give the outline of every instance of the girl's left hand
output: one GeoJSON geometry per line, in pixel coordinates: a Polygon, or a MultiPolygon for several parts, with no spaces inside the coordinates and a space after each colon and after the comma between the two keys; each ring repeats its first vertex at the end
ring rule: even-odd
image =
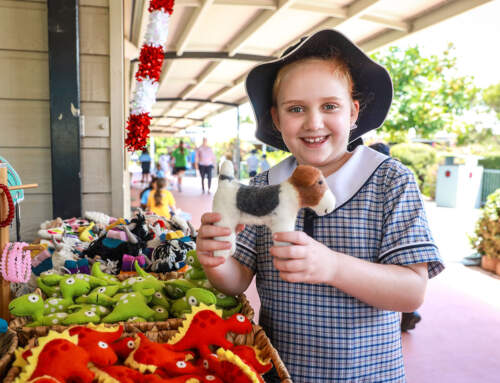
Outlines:
{"type": "Polygon", "coordinates": [[[274,233],[273,237],[274,241],[291,243],[287,246],[274,246],[270,248],[270,252],[274,259],[273,264],[280,273],[280,277],[287,282],[320,283],[332,284],[335,273],[337,254],[321,243],[315,240],[303,232],[295,231],[287,232],[274,233]]]}

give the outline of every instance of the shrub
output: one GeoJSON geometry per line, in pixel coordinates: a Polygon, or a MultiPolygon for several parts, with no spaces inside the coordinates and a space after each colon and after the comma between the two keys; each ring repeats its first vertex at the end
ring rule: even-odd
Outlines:
{"type": "Polygon", "coordinates": [[[494,156],[489,156],[478,161],[479,165],[486,169],[500,169],[500,155],[496,155],[494,156]]]}
{"type": "Polygon", "coordinates": [[[420,189],[424,194],[428,194],[424,191],[430,192],[431,188],[435,189],[435,176],[432,180],[433,174],[430,168],[437,163],[437,157],[435,149],[428,145],[417,143],[401,143],[391,147],[391,156],[397,159],[413,171],[414,173],[420,189]]]}
{"type": "Polygon", "coordinates": [[[494,258],[500,258],[500,188],[488,196],[486,203],[482,209],[482,213],[476,225],[474,234],[470,239],[471,245],[476,249],[479,254],[488,256],[494,258]]]}

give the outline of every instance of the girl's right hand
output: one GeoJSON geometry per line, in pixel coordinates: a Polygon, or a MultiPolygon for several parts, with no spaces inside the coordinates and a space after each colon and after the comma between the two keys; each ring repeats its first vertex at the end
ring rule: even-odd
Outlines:
{"type": "MultiPolygon", "coordinates": [[[[227,250],[231,248],[230,242],[224,241],[219,241],[212,238],[219,237],[228,236],[231,232],[230,228],[213,225],[222,219],[219,213],[205,213],[201,218],[202,224],[198,231],[198,234],[196,242],[196,251],[198,259],[204,268],[211,268],[219,266],[225,262],[225,258],[221,257],[214,257],[213,252],[217,250],[227,250]]],[[[239,224],[236,228],[236,233],[238,233],[244,229],[244,225],[239,224]]]]}

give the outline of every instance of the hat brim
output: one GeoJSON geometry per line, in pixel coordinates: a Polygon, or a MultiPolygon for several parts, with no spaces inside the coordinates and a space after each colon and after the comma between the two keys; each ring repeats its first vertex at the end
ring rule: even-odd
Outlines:
{"type": "Polygon", "coordinates": [[[289,151],[284,142],[280,133],[274,126],[270,112],[272,105],[272,88],[279,69],[287,63],[299,58],[310,56],[321,56],[328,50],[335,47],[347,62],[354,82],[356,94],[361,94],[363,106],[359,114],[356,128],[351,131],[349,142],[353,141],[369,131],[377,128],[382,125],[388,113],[392,101],[393,91],[392,81],[389,74],[385,68],[372,60],[358,47],[341,33],[331,29],[325,29],[318,32],[305,39],[287,53],[278,59],[254,67],[249,73],[246,79],[246,90],[253,108],[257,125],[256,136],[261,141],[278,149],[289,151]]]}

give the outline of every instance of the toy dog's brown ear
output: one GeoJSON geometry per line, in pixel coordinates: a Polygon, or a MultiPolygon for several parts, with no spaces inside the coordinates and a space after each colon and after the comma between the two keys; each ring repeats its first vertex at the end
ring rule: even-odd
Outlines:
{"type": "Polygon", "coordinates": [[[307,187],[313,185],[315,182],[321,175],[319,170],[311,166],[303,165],[299,165],[295,170],[290,178],[290,182],[294,185],[301,187],[307,187]]]}

